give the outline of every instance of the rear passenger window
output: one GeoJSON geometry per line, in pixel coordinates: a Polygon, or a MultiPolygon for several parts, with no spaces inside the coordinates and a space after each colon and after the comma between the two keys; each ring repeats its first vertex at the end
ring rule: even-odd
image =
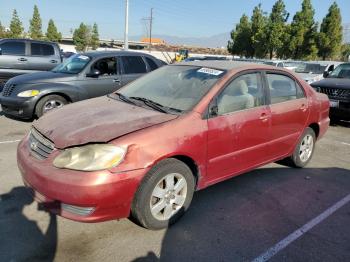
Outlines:
{"type": "Polygon", "coordinates": [[[151,70],[152,71],[158,68],[157,64],[150,58],[149,57],[145,57],[146,60],[151,70]]]}
{"type": "Polygon", "coordinates": [[[25,43],[23,42],[8,41],[0,45],[1,51],[3,55],[25,55],[25,43]]]}
{"type": "Polygon", "coordinates": [[[53,46],[45,44],[35,43],[31,43],[31,55],[36,56],[49,56],[54,55],[54,50],[53,46]]]}
{"type": "Polygon", "coordinates": [[[218,114],[221,115],[233,112],[252,108],[264,105],[264,99],[263,90],[261,82],[261,77],[260,73],[250,73],[238,77],[231,82],[218,97],[218,114]]]}
{"type": "Polygon", "coordinates": [[[267,74],[267,78],[270,92],[271,104],[274,104],[305,97],[304,93],[302,89],[295,81],[295,80],[287,76],[278,74],[267,74]]]}
{"type": "Polygon", "coordinates": [[[123,63],[124,71],[125,74],[132,74],[145,73],[147,72],[145,63],[144,62],[141,56],[122,56],[121,58],[123,63]]]}

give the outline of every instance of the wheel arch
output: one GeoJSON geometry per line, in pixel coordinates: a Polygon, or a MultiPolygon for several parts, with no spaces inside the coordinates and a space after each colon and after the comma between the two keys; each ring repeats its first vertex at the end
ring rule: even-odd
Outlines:
{"type": "Polygon", "coordinates": [[[308,127],[312,129],[315,133],[316,136],[316,140],[319,136],[320,130],[320,128],[319,124],[315,123],[311,123],[308,127]]]}

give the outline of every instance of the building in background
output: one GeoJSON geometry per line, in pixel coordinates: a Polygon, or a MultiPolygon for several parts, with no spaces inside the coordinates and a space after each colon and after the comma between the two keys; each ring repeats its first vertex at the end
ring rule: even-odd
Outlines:
{"type": "MultiPolygon", "coordinates": [[[[166,43],[163,39],[157,38],[152,38],[151,41],[152,45],[166,45],[166,43]]],[[[150,38],[144,37],[145,38],[141,38],[141,42],[146,43],[150,43],[150,38]]]]}

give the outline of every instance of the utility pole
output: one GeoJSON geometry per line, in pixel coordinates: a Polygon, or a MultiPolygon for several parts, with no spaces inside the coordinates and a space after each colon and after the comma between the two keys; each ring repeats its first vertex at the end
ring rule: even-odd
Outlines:
{"type": "Polygon", "coordinates": [[[149,48],[149,52],[151,52],[152,40],[152,33],[153,17],[153,8],[151,8],[150,21],[150,37],[149,48]]]}
{"type": "Polygon", "coordinates": [[[129,0],[125,0],[125,24],[124,41],[124,49],[127,50],[128,50],[128,24],[129,8],[129,0]]]}

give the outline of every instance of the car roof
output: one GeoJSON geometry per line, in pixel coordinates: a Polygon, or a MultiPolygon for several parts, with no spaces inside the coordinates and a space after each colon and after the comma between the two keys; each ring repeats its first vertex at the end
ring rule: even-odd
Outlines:
{"type": "Polygon", "coordinates": [[[27,41],[37,43],[49,44],[53,44],[58,45],[58,43],[50,41],[40,40],[29,39],[23,38],[4,38],[0,39],[0,41],[6,41],[10,40],[15,41],[27,41]]]}
{"type": "Polygon", "coordinates": [[[275,69],[275,67],[267,65],[263,65],[255,63],[249,62],[240,61],[218,60],[217,61],[213,60],[202,60],[200,61],[190,61],[182,62],[174,64],[175,65],[185,65],[202,67],[206,67],[218,69],[223,70],[230,70],[239,68],[244,67],[248,67],[252,69],[257,68],[262,68],[275,69]]]}
{"type": "Polygon", "coordinates": [[[153,57],[150,55],[145,53],[139,52],[130,51],[120,50],[110,51],[106,50],[108,51],[88,51],[82,54],[90,56],[96,58],[96,57],[100,57],[118,55],[128,55],[133,56],[137,55],[140,56],[144,56],[153,57]]]}

